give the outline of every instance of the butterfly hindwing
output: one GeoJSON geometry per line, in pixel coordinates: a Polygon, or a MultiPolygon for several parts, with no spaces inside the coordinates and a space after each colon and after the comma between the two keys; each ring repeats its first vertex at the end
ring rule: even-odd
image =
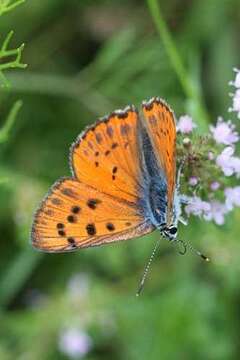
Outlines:
{"type": "Polygon", "coordinates": [[[167,198],[168,202],[167,221],[169,224],[171,221],[172,215],[174,194],[176,177],[176,128],[174,114],[165,102],[158,98],[154,98],[147,102],[143,102],[143,111],[145,119],[144,123],[153,147],[154,152],[160,167],[163,171],[166,177],[167,185],[167,198]]]}
{"type": "Polygon", "coordinates": [[[140,236],[144,234],[152,231],[154,227],[146,221],[137,207],[124,201],[120,201],[110,195],[105,194],[72,178],[67,178],[61,180],[54,184],[49,193],[43,201],[35,216],[32,232],[32,242],[34,247],[49,252],[56,252],[71,251],[80,248],[98,245],[115,241],[124,240],[140,236]]]}

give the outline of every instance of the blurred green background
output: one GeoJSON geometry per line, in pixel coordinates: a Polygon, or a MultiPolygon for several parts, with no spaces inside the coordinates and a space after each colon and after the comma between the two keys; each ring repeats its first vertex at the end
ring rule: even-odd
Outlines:
{"type": "Polygon", "coordinates": [[[178,254],[176,247],[163,240],[158,255],[155,259],[142,296],[136,299],[135,294],[139,280],[156,240],[160,236],[158,232],[137,240],[65,254],[42,254],[31,248],[29,236],[34,210],[52,183],[58,178],[70,174],[68,161],[69,147],[86,125],[109,112],[132,103],[139,107],[142,100],[158,95],[167,100],[178,116],[187,113],[193,115],[200,128],[206,128],[207,121],[215,121],[218,115],[229,116],[227,110],[231,104],[229,82],[233,77],[232,68],[240,65],[240,0],[179,0],[159,1],[161,14],[178,49],[177,55],[156,11],[156,1],[38,0],[29,0],[0,18],[0,34],[2,41],[10,29],[15,29],[12,46],[26,43],[22,60],[29,65],[26,70],[9,70],[5,74],[11,85],[10,89],[1,88],[0,105],[0,128],[4,123],[14,101],[22,99],[23,105],[7,140],[0,145],[0,359],[48,360],[77,358],[92,359],[149,359],[240,359],[240,310],[239,211],[228,216],[226,224],[220,227],[192,218],[186,228],[180,227],[180,238],[191,241],[198,248],[211,257],[211,263],[205,263],[190,253],[183,257],[178,254]],[[70,331],[75,331],[75,340],[70,331]]]}

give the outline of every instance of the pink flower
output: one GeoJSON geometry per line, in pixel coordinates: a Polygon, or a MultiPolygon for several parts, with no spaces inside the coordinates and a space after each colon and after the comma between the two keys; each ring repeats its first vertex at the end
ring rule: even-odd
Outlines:
{"type": "Polygon", "coordinates": [[[236,74],[235,80],[234,81],[230,81],[230,83],[228,84],[235,86],[236,88],[240,88],[240,70],[236,68],[233,69],[236,74]]]}
{"type": "Polygon", "coordinates": [[[237,89],[235,93],[234,95],[233,93],[233,101],[232,108],[229,108],[229,111],[233,111],[238,113],[237,114],[238,118],[240,118],[240,89],[237,89]]]}
{"type": "Polygon", "coordinates": [[[181,133],[186,134],[191,133],[193,129],[197,127],[197,125],[193,122],[192,118],[188,115],[183,115],[185,116],[180,116],[180,117],[177,124],[177,131],[179,131],[181,133]]]}
{"type": "Polygon", "coordinates": [[[210,186],[211,190],[215,191],[219,189],[220,185],[219,182],[215,181],[211,183],[210,186]]]}
{"type": "Polygon", "coordinates": [[[59,341],[59,347],[60,351],[71,358],[80,358],[84,356],[84,355],[88,353],[92,345],[92,341],[88,334],[81,330],[76,328],[69,328],[64,331],[60,336],[59,341]]]}
{"type": "Polygon", "coordinates": [[[234,153],[234,148],[229,146],[224,149],[221,154],[217,156],[216,160],[216,164],[221,168],[223,172],[226,176],[230,176],[234,174],[236,174],[238,178],[240,175],[240,158],[231,155],[235,154],[234,153]]]}
{"type": "Polygon", "coordinates": [[[210,205],[209,203],[204,201],[200,198],[196,196],[193,197],[189,199],[189,203],[190,204],[186,205],[185,210],[187,214],[188,215],[192,214],[196,216],[201,216],[209,211],[210,211],[210,205]]]}
{"type": "Polygon", "coordinates": [[[229,108],[229,111],[232,112],[232,111],[237,112],[237,115],[239,119],[240,117],[240,70],[234,68],[235,73],[236,71],[236,76],[234,81],[230,81],[230,85],[234,86],[237,89],[234,94],[231,94],[229,95],[233,97],[233,99],[232,107],[229,108]]]}
{"type": "Polygon", "coordinates": [[[89,285],[90,287],[89,280],[89,276],[85,273],[77,273],[73,275],[72,276],[68,283],[68,293],[71,299],[74,300],[78,301],[82,300],[88,296],[89,290],[89,285]]]}
{"type": "Polygon", "coordinates": [[[212,159],[213,161],[215,157],[214,156],[213,152],[209,151],[208,154],[208,158],[211,162],[212,159]]]}
{"type": "Polygon", "coordinates": [[[210,221],[212,220],[218,225],[222,225],[224,222],[224,216],[228,211],[228,210],[225,205],[219,202],[214,200],[215,201],[207,202],[202,200],[198,197],[194,196],[196,197],[191,198],[190,202],[185,208],[185,210],[188,215],[192,214],[196,216],[203,217],[206,221],[210,221]]]}
{"type": "Polygon", "coordinates": [[[231,162],[232,166],[237,177],[238,179],[240,176],[240,158],[236,157],[232,157],[231,162]]]}
{"type": "Polygon", "coordinates": [[[224,216],[228,211],[225,205],[226,204],[223,204],[218,201],[211,201],[210,204],[210,210],[204,213],[203,216],[205,220],[209,221],[213,220],[217,225],[223,225],[224,223],[224,216]]]}
{"type": "Polygon", "coordinates": [[[234,207],[235,206],[240,207],[240,186],[238,186],[233,188],[230,187],[226,188],[224,192],[226,197],[226,207],[228,210],[232,210],[234,207]]]}
{"type": "Polygon", "coordinates": [[[211,201],[210,204],[210,210],[206,212],[203,216],[205,220],[209,221],[213,220],[217,225],[223,225],[224,223],[224,215],[228,212],[226,207],[225,204],[222,204],[218,201],[211,201]]]}
{"type": "Polygon", "coordinates": [[[189,178],[189,185],[192,186],[196,186],[198,183],[198,178],[195,176],[193,176],[189,178]]]}
{"type": "Polygon", "coordinates": [[[214,140],[218,143],[227,145],[231,145],[239,140],[238,132],[234,131],[235,127],[236,126],[232,124],[230,120],[228,122],[224,122],[222,118],[218,118],[217,122],[216,127],[212,126],[210,126],[210,131],[212,132],[214,140]]]}
{"type": "Polygon", "coordinates": [[[191,141],[190,138],[186,137],[184,137],[182,143],[183,141],[183,145],[186,147],[189,147],[191,145],[191,141]]]}
{"type": "Polygon", "coordinates": [[[231,176],[234,172],[234,171],[231,164],[231,158],[234,152],[234,148],[229,146],[224,149],[221,154],[217,156],[216,160],[216,164],[220,167],[226,176],[231,176]]]}

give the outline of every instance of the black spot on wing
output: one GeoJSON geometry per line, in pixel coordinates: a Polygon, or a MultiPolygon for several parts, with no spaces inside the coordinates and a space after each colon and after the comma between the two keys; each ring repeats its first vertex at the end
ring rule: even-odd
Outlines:
{"type": "Polygon", "coordinates": [[[90,198],[92,199],[88,199],[87,204],[87,205],[89,208],[94,210],[95,208],[96,210],[97,205],[101,203],[101,200],[100,199],[96,199],[90,198]]]}
{"type": "Polygon", "coordinates": [[[70,223],[75,223],[77,220],[76,216],[72,215],[70,215],[67,217],[67,221],[70,223]]]}
{"type": "Polygon", "coordinates": [[[81,208],[80,207],[76,205],[77,206],[73,206],[71,210],[72,213],[77,214],[81,211],[81,208]]]}
{"type": "Polygon", "coordinates": [[[113,128],[111,126],[107,126],[106,131],[107,135],[111,138],[113,137],[113,128]]]}
{"type": "Polygon", "coordinates": [[[97,142],[99,145],[102,141],[102,135],[100,133],[96,133],[95,136],[97,142]]]}
{"type": "Polygon", "coordinates": [[[114,149],[118,147],[119,146],[118,143],[117,144],[116,142],[112,144],[111,148],[114,149]]]}
{"type": "Polygon", "coordinates": [[[72,248],[76,248],[77,247],[76,240],[72,237],[68,237],[67,240],[69,244],[69,246],[70,244],[72,248]]]}
{"type": "Polygon", "coordinates": [[[96,234],[96,228],[94,223],[89,223],[88,225],[87,223],[86,230],[88,235],[92,236],[96,234]]]}
{"type": "Polygon", "coordinates": [[[106,226],[107,230],[112,231],[116,230],[115,229],[115,228],[114,224],[110,223],[107,223],[106,226]]]}

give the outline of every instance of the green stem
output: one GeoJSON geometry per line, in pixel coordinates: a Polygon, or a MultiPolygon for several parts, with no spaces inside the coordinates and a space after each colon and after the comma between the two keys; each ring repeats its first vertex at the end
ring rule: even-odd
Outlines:
{"type": "Polygon", "coordinates": [[[186,70],[173,39],[169,31],[162,15],[161,9],[159,5],[157,0],[146,0],[152,17],[162,41],[172,66],[177,76],[185,94],[188,99],[192,102],[194,102],[194,108],[193,113],[201,119],[202,127],[206,129],[208,122],[208,116],[206,110],[204,106],[198,90],[191,80],[186,70]]]}
{"type": "Polygon", "coordinates": [[[17,6],[25,2],[25,0],[19,0],[15,1],[13,4],[7,5],[1,5],[0,10],[0,16],[5,13],[10,11],[16,7],[17,6]]]}
{"type": "Polygon", "coordinates": [[[20,100],[19,100],[15,102],[10,111],[4,125],[0,130],[0,144],[6,141],[7,141],[10,132],[13,127],[14,124],[18,113],[22,105],[22,101],[20,100]]]}
{"type": "Polygon", "coordinates": [[[0,308],[5,306],[11,302],[18,292],[23,286],[41,259],[44,253],[37,252],[32,249],[29,245],[26,249],[19,253],[19,255],[12,262],[9,266],[6,272],[4,272],[2,277],[0,280],[0,308]]]}
{"type": "Polygon", "coordinates": [[[188,79],[188,76],[173,40],[168,30],[165,22],[162,15],[160,7],[157,0],[147,0],[148,4],[151,14],[160,36],[162,40],[168,56],[177,75],[185,93],[189,98],[193,97],[193,88],[191,84],[188,79]]]}

